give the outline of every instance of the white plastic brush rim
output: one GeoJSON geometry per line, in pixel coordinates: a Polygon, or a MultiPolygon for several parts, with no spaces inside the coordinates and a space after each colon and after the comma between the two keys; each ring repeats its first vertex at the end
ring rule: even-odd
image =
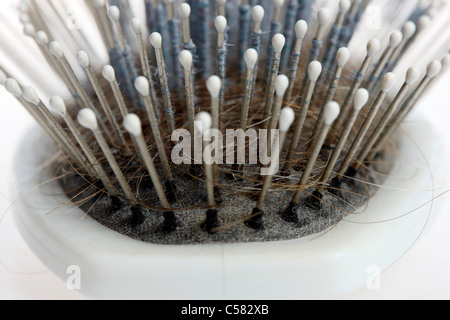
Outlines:
{"type": "Polygon", "coordinates": [[[353,215],[326,232],[298,240],[261,243],[227,244],[206,244],[175,246],[149,244],[134,240],[110,230],[88,217],[80,210],[69,204],[49,213],[67,200],[57,182],[47,183],[35,189],[45,178],[39,168],[48,156],[48,151],[42,147],[43,134],[30,133],[22,144],[20,154],[16,161],[16,173],[23,205],[16,206],[15,218],[24,239],[44,264],[64,281],[68,279],[68,266],[78,266],[81,271],[81,293],[90,298],[113,299],[297,299],[334,298],[362,287],[372,279],[374,270],[384,271],[406,252],[420,235],[429,217],[433,199],[438,193],[430,171],[431,167],[435,176],[448,177],[445,167],[440,166],[443,150],[435,124],[437,120],[424,112],[418,112],[404,125],[397,160],[392,173],[361,214],[353,215]]]}

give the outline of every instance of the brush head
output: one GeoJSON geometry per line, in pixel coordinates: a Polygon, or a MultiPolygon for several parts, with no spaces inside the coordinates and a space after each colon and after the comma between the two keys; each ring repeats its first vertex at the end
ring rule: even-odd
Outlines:
{"type": "Polygon", "coordinates": [[[412,37],[415,33],[417,29],[415,23],[411,21],[407,21],[402,28],[403,38],[408,39],[412,37]]]}
{"type": "Polygon", "coordinates": [[[113,67],[110,65],[105,65],[102,70],[102,74],[105,79],[109,82],[111,83],[115,81],[116,79],[115,71],[113,67]]]}
{"type": "Polygon", "coordinates": [[[406,76],[405,83],[409,85],[411,85],[413,84],[419,79],[420,75],[420,71],[419,69],[415,67],[412,67],[408,69],[406,76]]]}
{"type": "Polygon", "coordinates": [[[318,20],[319,26],[323,26],[327,25],[329,21],[331,16],[331,12],[330,10],[326,8],[323,8],[319,10],[318,15],[318,20]]]}
{"type": "Polygon", "coordinates": [[[275,53],[281,53],[285,44],[286,41],[285,36],[279,33],[275,35],[274,36],[272,40],[272,45],[275,53]]]}
{"type": "Polygon", "coordinates": [[[162,39],[161,34],[157,32],[153,32],[150,36],[150,42],[155,49],[160,49],[162,44],[162,39]]]}
{"type": "Polygon", "coordinates": [[[124,119],[123,121],[123,125],[126,130],[132,135],[136,137],[138,137],[143,134],[142,133],[142,126],[140,118],[135,114],[128,114],[124,119]]]}
{"type": "Polygon", "coordinates": [[[81,50],[77,52],[77,60],[80,65],[84,68],[88,68],[90,64],[90,61],[88,55],[85,51],[81,50]]]}
{"type": "Polygon", "coordinates": [[[23,95],[24,99],[33,104],[37,106],[38,105],[40,104],[40,100],[34,88],[30,86],[28,86],[23,89],[23,95]]]}
{"type": "Polygon", "coordinates": [[[294,28],[297,40],[298,39],[304,39],[308,30],[308,25],[306,21],[304,20],[301,20],[297,21],[294,28]]]}
{"type": "Polygon", "coordinates": [[[366,104],[368,102],[369,98],[369,92],[367,89],[361,88],[357,90],[354,97],[354,110],[360,111],[366,104]]]}
{"type": "Polygon", "coordinates": [[[22,90],[20,87],[20,86],[16,80],[11,78],[8,78],[5,82],[5,87],[8,92],[17,97],[22,97],[22,90]]]}
{"type": "Polygon", "coordinates": [[[253,7],[251,12],[253,21],[256,23],[261,23],[264,18],[265,12],[263,7],[259,5],[257,5],[253,7]]]}
{"type": "Polygon", "coordinates": [[[392,32],[390,36],[389,42],[389,46],[390,48],[394,48],[398,46],[401,42],[403,38],[403,36],[401,32],[397,30],[393,32],[392,32]]]}
{"type": "Polygon", "coordinates": [[[212,98],[218,98],[220,93],[221,87],[221,80],[218,76],[214,75],[208,78],[206,84],[207,89],[210,94],[212,98]]]}
{"type": "Polygon", "coordinates": [[[244,59],[246,66],[248,70],[253,70],[258,60],[258,53],[255,49],[251,48],[249,50],[248,48],[244,54],[244,59]]]}
{"type": "Polygon", "coordinates": [[[43,31],[37,31],[35,35],[35,39],[38,44],[42,46],[47,46],[49,42],[49,39],[47,33],[43,31]]]}
{"type": "Polygon", "coordinates": [[[92,131],[94,131],[98,129],[98,122],[94,112],[91,109],[85,108],[78,113],[77,119],[80,125],[92,131]]]}
{"type": "Polygon", "coordinates": [[[143,76],[139,76],[135,81],[135,87],[136,89],[139,93],[141,95],[144,97],[148,97],[150,93],[150,86],[149,82],[147,78],[143,76]]]}
{"type": "Polygon", "coordinates": [[[334,101],[331,102],[330,102],[325,106],[324,113],[324,122],[326,125],[330,125],[336,120],[340,113],[340,107],[338,103],[334,101]]]}
{"type": "Polygon", "coordinates": [[[282,74],[281,74],[279,75],[278,75],[275,81],[275,88],[277,96],[281,96],[280,97],[284,96],[286,92],[289,85],[289,80],[287,76],[282,74]]]}
{"type": "Polygon", "coordinates": [[[130,24],[131,28],[135,34],[142,34],[142,23],[140,19],[136,17],[135,16],[132,20],[131,18],[130,24]]]}
{"type": "Polygon", "coordinates": [[[370,57],[374,57],[374,56],[378,51],[381,45],[380,41],[378,39],[374,38],[375,39],[371,39],[367,44],[367,56],[370,57]]]}
{"type": "Polygon", "coordinates": [[[320,75],[322,71],[322,64],[318,61],[313,61],[309,64],[308,68],[308,72],[309,80],[312,82],[316,82],[320,75]]]}
{"type": "Polygon", "coordinates": [[[396,78],[394,73],[390,72],[384,75],[381,82],[381,91],[385,93],[389,92],[394,86],[396,82],[396,78]]]}
{"type": "Polygon", "coordinates": [[[348,48],[344,47],[343,47],[339,49],[336,56],[337,63],[339,67],[343,67],[346,65],[350,58],[350,52],[348,48]]]}
{"type": "Polygon", "coordinates": [[[67,109],[64,100],[59,96],[55,96],[51,97],[49,102],[50,106],[55,112],[59,114],[63,117],[65,117],[67,113],[67,109]]]}
{"type": "Polygon", "coordinates": [[[214,24],[216,29],[218,33],[224,33],[227,27],[227,20],[225,17],[221,16],[217,16],[215,19],[214,24]]]}
{"type": "Polygon", "coordinates": [[[113,5],[109,7],[107,11],[108,17],[114,22],[118,22],[120,19],[120,11],[118,7],[113,5]]]}
{"type": "Polygon", "coordinates": [[[211,129],[212,123],[212,119],[210,114],[206,112],[199,112],[195,118],[195,122],[196,130],[198,130],[202,135],[211,129]]]}
{"type": "Polygon", "coordinates": [[[184,70],[189,71],[193,70],[192,69],[193,57],[191,52],[187,50],[182,50],[179,54],[179,60],[184,69],[184,70]]]}
{"type": "Polygon", "coordinates": [[[281,110],[280,114],[279,123],[279,128],[280,132],[285,133],[287,133],[292,125],[295,119],[295,114],[294,110],[290,107],[286,107],[281,110]]]}
{"type": "Polygon", "coordinates": [[[440,61],[436,60],[433,60],[427,67],[427,77],[429,78],[433,78],[441,71],[442,65],[440,61]]]}
{"type": "Polygon", "coordinates": [[[181,17],[184,19],[186,19],[190,17],[191,12],[191,8],[189,4],[187,3],[182,3],[179,8],[179,12],[181,17]]]}
{"type": "Polygon", "coordinates": [[[49,46],[49,49],[52,55],[59,60],[61,60],[64,56],[63,50],[60,44],[56,41],[52,41],[49,46]]]}

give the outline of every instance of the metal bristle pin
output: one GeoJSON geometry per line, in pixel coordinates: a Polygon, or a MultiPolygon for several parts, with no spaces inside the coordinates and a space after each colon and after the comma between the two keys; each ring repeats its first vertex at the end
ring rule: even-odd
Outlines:
{"type": "MultiPolygon", "coordinates": [[[[184,228],[183,212],[199,210],[206,236],[215,237],[224,229],[237,225],[256,234],[267,227],[265,220],[269,217],[281,224],[302,227],[312,222],[302,213],[310,208],[323,212],[330,208],[328,197],[333,198],[335,211],[349,199],[338,192],[341,187],[361,183],[367,172],[376,166],[374,158],[386,150],[387,143],[430,85],[450,63],[448,48],[425,53],[414,62],[412,51],[433,28],[438,11],[418,4],[413,14],[395,24],[401,31],[385,28],[386,34],[367,37],[359,31],[368,1],[344,0],[328,8],[318,6],[319,1],[272,0],[256,5],[257,1],[195,0],[185,2],[145,0],[145,16],[133,17],[136,8],[131,2],[95,0],[77,3],[96,30],[83,27],[54,31],[53,22],[67,19],[63,10],[46,10],[47,5],[39,2],[23,2],[18,18],[22,24],[20,32],[37,54],[27,60],[21,54],[29,49],[13,43],[2,47],[8,59],[0,61],[0,82],[36,120],[60,151],[59,164],[75,182],[77,178],[95,187],[95,194],[108,199],[111,214],[123,209],[131,214],[128,223],[145,228],[152,210],[160,212],[162,228],[154,228],[165,233],[176,233],[184,228]],[[48,74],[30,74],[35,66],[48,69],[48,74]],[[403,82],[394,90],[396,77],[392,71],[398,76],[406,75],[403,82]],[[243,136],[228,138],[228,131],[243,136]]],[[[396,2],[391,6],[400,10],[396,2]]]]}

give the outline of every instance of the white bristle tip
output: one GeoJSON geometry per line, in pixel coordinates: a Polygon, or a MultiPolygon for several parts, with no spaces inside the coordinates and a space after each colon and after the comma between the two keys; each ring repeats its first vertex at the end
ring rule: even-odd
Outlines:
{"type": "Polygon", "coordinates": [[[369,41],[367,45],[367,56],[372,57],[377,53],[381,45],[380,41],[378,39],[374,38],[369,41]]]}
{"type": "Polygon", "coordinates": [[[427,70],[427,77],[432,78],[436,76],[441,70],[442,66],[441,62],[437,61],[439,60],[434,60],[428,65],[427,70]]]}
{"type": "Polygon", "coordinates": [[[276,53],[281,53],[281,51],[282,51],[286,41],[285,36],[279,33],[275,35],[272,40],[272,44],[273,48],[276,53]]]}
{"type": "Polygon", "coordinates": [[[384,75],[381,82],[381,91],[387,93],[385,92],[389,92],[394,86],[396,82],[396,77],[394,73],[390,72],[384,75]]]}
{"type": "Polygon", "coordinates": [[[217,4],[222,6],[226,4],[227,0],[217,0],[217,2],[216,0],[217,4]]]}
{"type": "Polygon", "coordinates": [[[38,105],[40,102],[40,100],[35,89],[32,87],[28,86],[23,89],[23,97],[29,102],[35,105],[38,105]]]}
{"type": "Polygon", "coordinates": [[[413,84],[419,79],[420,75],[420,71],[419,69],[415,67],[412,67],[408,69],[406,76],[405,83],[409,84],[407,85],[411,85],[413,84]]]}
{"type": "Polygon", "coordinates": [[[330,125],[336,120],[339,115],[340,111],[340,107],[338,103],[333,101],[331,102],[330,102],[325,106],[324,113],[324,121],[326,125],[330,125]]]}
{"type": "Polygon", "coordinates": [[[138,92],[143,96],[145,97],[149,96],[150,91],[149,82],[147,78],[143,76],[139,76],[135,81],[135,87],[138,92]]]}
{"type": "Polygon", "coordinates": [[[210,94],[212,98],[218,98],[221,88],[221,80],[218,76],[214,75],[208,78],[206,83],[207,89],[210,94]]]}
{"type": "Polygon", "coordinates": [[[90,61],[88,55],[85,51],[81,50],[77,52],[77,60],[80,65],[84,68],[85,68],[89,67],[90,63],[90,61]]]}
{"type": "Polygon", "coordinates": [[[349,60],[350,58],[350,52],[348,48],[344,47],[343,47],[339,49],[336,56],[337,58],[337,64],[341,67],[345,66],[349,60]]]}
{"type": "Polygon", "coordinates": [[[26,13],[22,13],[20,14],[20,18],[19,18],[21,23],[24,24],[28,23],[30,22],[30,18],[28,14],[26,13]]]}
{"type": "Polygon", "coordinates": [[[330,10],[326,8],[322,8],[318,13],[318,17],[319,25],[321,26],[325,26],[329,21],[331,15],[331,11],[330,10]]]}
{"type": "Polygon", "coordinates": [[[294,30],[295,28],[296,38],[300,39],[302,39],[305,37],[308,30],[308,25],[306,21],[304,20],[298,20],[295,25],[294,30]]]}
{"type": "Polygon", "coordinates": [[[308,69],[308,74],[310,81],[315,82],[316,82],[320,75],[322,71],[322,64],[319,62],[317,61],[313,61],[309,64],[308,69]]]}
{"type": "Polygon", "coordinates": [[[257,5],[253,7],[251,12],[253,21],[257,23],[261,23],[264,18],[265,12],[263,7],[259,5],[257,5]]]}
{"type": "Polygon", "coordinates": [[[416,25],[414,22],[410,21],[407,21],[402,28],[403,37],[408,39],[409,38],[413,36],[416,31],[416,25]]]}
{"type": "Polygon", "coordinates": [[[140,19],[136,17],[135,17],[130,21],[130,25],[132,29],[135,34],[141,34],[142,32],[142,23],[140,19]]]}
{"type": "Polygon", "coordinates": [[[105,0],[94,0],[94,4],[96,8],[101,8],[105,6],[105,0]]]}
{"type": "Polygon", "coordinates": [[[227,25],[227,19],[223,16],[217,16],[215,19],[214,23],[216,30],[220,33],[224,33],[226,29],[227,25]]]}
{"type": "Polygon", "coordinates": [[[105,65],[102,70],[102,74],[105,79],[109,82],[112,82],[116,80],[115,72],[114,68],[110,65],[105,65]]]}
{"type": "Polygon", "coordinates": [[[248,70],[253,70],[258,60],[258,53],[255,49],[251,48],[249,49],[247,49],[244,54],[244,59],[246,66],[248,70]]]}
{"type": "Polygon", "coordinates": [[[341,0],[339,4],[340,12],[343,13],[347,12],[349,9],[351,5],[351,1],[349,0],[341,0]]]}
{"type": "Polygon", "coordinates": [[[24,26],[24,31],[25,35],[29,36],[30,37],[34,37],[36,33],[36,31],[34,25],[30,23],[25,23],[24,26]]]}
{"type": "Polygon", "coordinates": [[[67,109],[64,100],[59,96],[55,96],[51,97],[49,102],[52,109],[59,114],[64,117],[66,115],[67,109]]]}
{"type": "Polygon", "coordinates": [[[442,67],[442,68],[446,68],[445,69],[449,67],[450,65],[450,55],[449,53],[447,54],[442,58],[442,63],[441,61],[442,67]]]}
{"type": "Polygon", "coordinates": [[[124,118],[123,123],[123,125],[126,130],[132,135],[136,137],[140,136],[142,133],[142,126],[140,118],[135,114],[129,114],[124,118]]]}
{"type": "Polygon", "coordinates": [[[4,85],[7,79],[7,77],[5,73],[1,70],[0,71],[0,85],[4,85]]]}
{"type": "Polygon", "coordinates": [[[54,41],[50,43],[49,48],[51,53],[58,59],[62,59],[64,55],[63,52],[62,48],[58,42],[54,41]]]}
{"type": "Polygon", "coordinates": [[[179,8],[179,12],[181,17],[184,19],[185,19],[189,18],[191,13],[191,9],[190,5],[186,3],[182,3],[179,8]]]}
{"type": "Polygon", "coordinates": [[[191,52],[187,50],[182,50],[179,54],[179,60],[181,64],[185,70],[189,71],[192,69],[193,57],[191,52]]]}
{"type": "Polygon", "coordinates": [[[211,129],[212,123],[212,119],[210,114],[206,112],[201,112],[197,114],[195,120],[196,129],[202,133],[202,134],[211,129]]]}
{"type": "Polygon", "coordinates": [[[279,75],[278,75],[275,81],[275,86],[276,94],[279,96],[284,96],[289,85],[289,80],[287,76],[282,74],[281,74],[279,75]]]}
{"type": "Polygon", "coordinates": [[[280,132],[287,133],[292,125],[295,119],[295,114],[294,110],[290,107],[286,107],[281,110],[280,114],[279,123],[279,128],[280,132]]]}
{"type": "Polygon", "coordinates": [[[424,15],[420,17],[417,23],[417,29],[421,31],[422,30],[426,28],[431,23],[431,19],[428,15],[424,15]]]}
{"type": "Polygon", "coordinates": [[[81,126],[82,126],[92,131],[97,130],[98,128],[98,122],[95,113],[90,109],[86,108],[81,110],[78,114],[77,119],[81,126]]]}
{"type": "Polygon", "coordinates": [[[35,35],[35,39],[38,44],[42,46],[44,46],[48,45],[49,41],[49,39],[47,33],[43,31],[38,31],[35,35]]]}
{"type": "Polygon", "coordinates": [[[10,78],[6,80],[4,85],[5,85],[6,90],[13,95],[17,97],[21,97],[22,95],[22,89],[21,89],[19,84],[18,83],[15,79],[10,78]]]}
{"type": "Polygon", "coordinates": [[[277,9],[282,7],[285,1],[286,0],[272,0],[272,3],[275,9],[276,7],[277,9]]]}
{"type": "Polygon", "coordinates": [[[153,32],[150,36],[150,41],[152,45],[155,49],[157,49],[161,48],[162,43],[162,39],[161,34],[157,32],[153,32]]]}
{"type": "Polygon", "coordinates": [[[367,89],[361,88],[357,90],[354,97],[354,109],[359,111],[360,110],[365,106],[369,99],[369,92],[367,89]]]}
{"type": "Polygon", "coordinates": [[[118,7],[116,6],[110,6],[108,9],[107,13],[109,18],[113,21],[116,22],[118,22],[120,18],[120,11],[118,7]]]}
{"type": "Polygon", "coordinates": [[[401,32],[397,30],[393,32],[392,32],[390,36],[389,43],[389,47],[394,48],[392,47],[397,47],[401,42],[403,38],[403,36],[401,32]]]}

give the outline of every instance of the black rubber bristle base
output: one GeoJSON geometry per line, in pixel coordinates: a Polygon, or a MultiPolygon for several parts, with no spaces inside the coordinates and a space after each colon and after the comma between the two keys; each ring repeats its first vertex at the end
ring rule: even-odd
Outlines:
{"type": "Polygon", "coordinates": [[[164,219],[163,228],[163,232],[166,233],[170,233],[176,231],[180,224],[178,220],[178,219],[173,211],[165,211],[163,214],[164,219]]]}
{"type": "Polygon", "coordinates": [[[308,207],[314,210],[320,211],[322,207],[322,200],[323,196],[321,192],[317,189],[316,188],[312,195],[309,196],[303,200],[304,204],[308,207]]]}
{"type": "Polygon", "coordinates": [[[217,232],[217,228],[219,228],[222,224],[218,216],[218,211],[215,209],[209,209],[206,214],[206,219],[202,224],[202,228],[206,231],[211,234],[213,234],[217,232]]]}
{"type": "Polygon", "coordinates": [[[337,177],[336,177],[331,180],[330,187],[328,188],[327,189],[328,192],[336,196],[338,196],[341,188],[342,182],[342,180],[337,177]]]}
{"type": "Polygon", "coordinates": [[[131,207],[131,219],[130,224],[132,228],[135,228],[141,225],[145,222],[145,209],[139,206],[135,206],[131,207]]]}
{"type": "Polygon", "coordinates": [[[299,207],[299,204],[296,204],[292,202],[290,202],[290,203],[286,210],[284,210],[281,214],[281,218],[285,221],[291,223],[298,223],[299,221],[297,212],[299,207]]]}
{"type": "Polygon", "coordinates": [[[129,206],[129,202],[119,197],[115,196],[111,196],[111,200],[110,211],[112,213],[114,213],[124,208],[125,207],[129,206]]]}
{"type": "Polygon", "coordinates": [[[264,230],[264,221],[263,217],[264,215],[264,211],[259,209],[255,207],[253,210],[250,218],[244,222],[246,226],[252,229],[259,230],[264,230]]]}

